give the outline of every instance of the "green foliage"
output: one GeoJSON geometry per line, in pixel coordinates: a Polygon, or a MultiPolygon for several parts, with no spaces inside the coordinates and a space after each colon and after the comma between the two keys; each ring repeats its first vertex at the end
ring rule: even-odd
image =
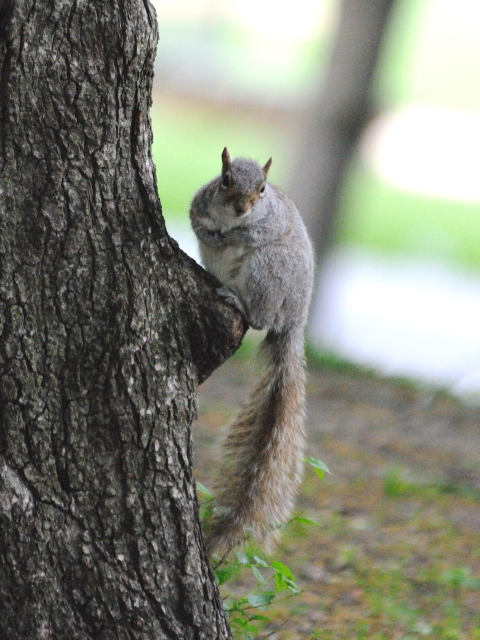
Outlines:
{"type": "Polygon", "coordinates": [[[463,588],[473,590],[480,590],[480,579],[471,576],[471,569],[467,567],[455,567],[455,568],[445,571],[441,574],[439,580],[441,584],[453,589],[458,589],[463,588]]]}
{"type": "Polygon", "coordinates": [[[250,571],[255,581],[255,586],[245,596],[238,596],[231,593],[225,596],[224,604],[235,638],[249,640],[258,637],[263,628],[270,622],[270,618],[265,613],[271,605],[281,597],[285,598],[300,593],[294,574],[288,566],[279,561],[271,562],[259,553],[250,548],[243,552],[237,552],[234,559],[225,559],[219,562],[214,570],[218,585],[222,587],[228,582],[250,571]]]}
{"type": "Polygon", "coordinates": [[[400,470],[396,469],[391,469],[386,476],[384,483],[384,489],[386,496],[394,498],[410,495],[415,492],[415,486],[411,483],[406,482],[402,477],[400,470]]]}
{"type": "Polygon", "coordinates": [[[476,501],[480,501],[480,492],[478,489],[460,485],[453,483],[438,482],[422,483],[422,484],[406,480],[402,474],[402,470],[398,468],[393,468],[388,471],[384,481],[384,491],[387,496],[391,498],[398,498],[415,497],[437,499],[442,496],[447,495],[453,495],[476,501]]]}
{"type": "Polygon", "coordinates": [[[264,336],[265,332],[256,331],[250,329],[245,336],[240,347],[233,356],[233,359],[244,362],[251,362],[254,360],[257,353],[258,347],[261,341],[264,336]]]}
{"type": "Polygon", "coordinates": [[[210,492],[201,482],[197,480],[196,483],[197,490],[207,498],[209,499],[213,499],[213,495],[210,492]]]}
{"type": "MultiPolygon", "coordinates": [[[[234,557],[214,557],[213,562],[215,577],[224,597],[224,607],[236,640],[251,640],[269,637],[261,635],[262,630],[272,621],[267,614],[272,605],[301,593],[292,570],[281,560],[270,560],[260,551],[252,547],[247,547],[245,551],[237,551],[234,557]],[[249,574],[255,584],[246,595],[239,596],[233,593],[224,593],[225,585],[240,577],[247,578],[249,574]]],[[[201,504],[201,520],[206,523],[213,513],[213,495],[203,484],[197,482],[197,490],[204,497],[201,504]]],[[[292,518],[282,529],[292,525],[301,526],[320,526],[313,520],[300,515],[292,518]]],[[[330,473],[326,465],[318,459],[306,458],[305,462],[313,466],[318,475],[323,478],[325,472],[330,473]]]]}
{"type": "Polygon", "coordinates": [[[323,480],[325,473],[331,473],[328,468],[327,465],[320,460],[314,458],[308,457],[304,459],[304,462],[311,465],[314,469],[318,476],[323,480]]]}
{"type": "Polygon", "coordinates": [[[312,365],[312,364],[325,369],[356,375],[375,375],[374,370],[352,362],[334,353],[323,348],[320,348],[307,342],[305,351],[308,365],[312,365]]]}
{"type": "Polygon", "coordinates": [[[346,183],[342,206],[343,213],[340,219],[339,237],[341,244],[352,245],[383,254],[434,260],[441,262],[447,261],[472,269],[478,269],[480,262],[479,246],[480,238],[480,220],[478,203],[444,200],[400,189],[388,183],[358,161],[353,166],[346,183]]]}

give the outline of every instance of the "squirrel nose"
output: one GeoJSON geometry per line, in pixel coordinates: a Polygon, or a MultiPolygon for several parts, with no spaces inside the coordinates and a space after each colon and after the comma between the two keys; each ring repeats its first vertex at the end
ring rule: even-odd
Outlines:
{"type": "Polygon", "coordinates": [[[234,205],[234,207],[237,214],[237,215],[241,215],[248,211],[249,205],[248,203],[239,202],[234,205]]]}

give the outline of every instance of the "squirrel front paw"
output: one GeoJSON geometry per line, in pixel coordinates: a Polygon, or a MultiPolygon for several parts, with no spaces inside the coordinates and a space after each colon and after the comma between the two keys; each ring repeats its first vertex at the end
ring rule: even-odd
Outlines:
{"type": "Polygon", "coordinates": [[[227,286],[224,285],[216,290],[217,294],[224,299],[224,301],[230,304],[236,308],[243,315],[247,321],[245,308],[243,304],[235,292],[227,286]]]}
{"type": "Polygon", "coordinates": [[[217,294],[222,297],[224,301],[233,306],[241,313],[244,319],[250,327],[254,329],[259,330],[265,329],[265,326],[259,324],[252,319],[248,314],[242,301],[232,289],[225,285],[216,290],[217,294]]]}

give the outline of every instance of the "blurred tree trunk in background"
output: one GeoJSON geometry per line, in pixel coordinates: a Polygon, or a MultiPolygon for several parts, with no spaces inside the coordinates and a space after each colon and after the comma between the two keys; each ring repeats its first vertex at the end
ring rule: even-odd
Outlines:
{"type": "Polygon", "coordinates": [[[333,238],[338,211],[338,200],[348,164],[358,139],[374,112],[372,101],[372,82],[384,33],[394,4],[394,0],[343,0],[331,59],[326,77],[322,76],[322,88],[318,102],[314,105],[297,166],[294,173],[290,193],[302,214],[313,239],[319,266],[321,265],[333,238]]]}
{"type": "Polygon", "coordinates": [[[167,237],[162,217],[151,150],[150,104],[157,31],[155,12],[146,0],[104,0],[100,2],[57,2],[53,0],[4,0],[0,6],[0,597],[0,637],[13,640],[66,640],[230,638],[222,605],[204,549],[192,470],[191,422],[194,416],[196,386],[237,347],[245,329],[238,315],[215,296],[215,283],[167,237]]]}

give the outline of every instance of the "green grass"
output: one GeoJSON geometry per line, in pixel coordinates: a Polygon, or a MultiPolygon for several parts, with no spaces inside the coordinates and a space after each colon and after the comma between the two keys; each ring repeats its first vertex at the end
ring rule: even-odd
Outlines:
{"type": "Polygon", "coordinates": [[[352,169],[345,188],[339,234],[340,242],[357,245],[370,250],[392,255],[411,256],[455,263],[470,268],[478,268],[480,264],[480,205],[442,200],[401,190],[385,182],[358,162],[352,169]]]}
{"type": "Polygon", "coordinates": [[[415,497],[424,499],[439,500],[443,496],[456,496],[468,499],[476,502],[480,502],[480,490],[459,484],[442,482],[426,483],[421,484],[407,480],[404,478],[400,469],[393,468],[389,470],[384,482],[384,487],[385,495],[391,498],[402,498],[415,497]]]}
{"type": "Polygon", "coordinates": [[[345,358],[325,349],[321,349],[317,346],[307,342],[305,351],[306,353],[307,365],[329,370],[347,373],[354,375],[377,375],[373,369],[354,363],[345,358]]]}

